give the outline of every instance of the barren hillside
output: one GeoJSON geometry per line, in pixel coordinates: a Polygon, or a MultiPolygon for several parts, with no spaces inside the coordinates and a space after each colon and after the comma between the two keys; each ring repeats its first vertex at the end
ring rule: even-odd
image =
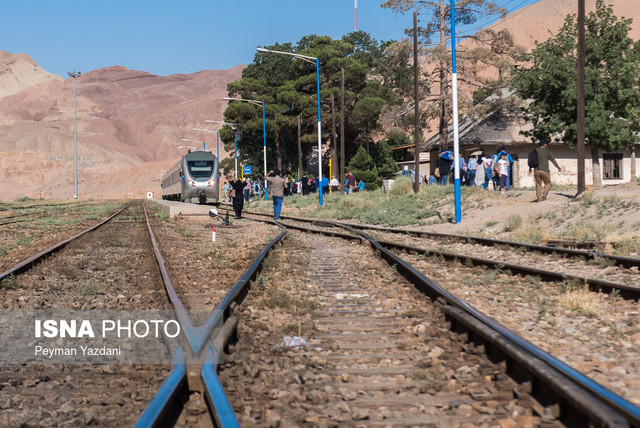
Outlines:
{"type": "MultiPolygon", "coordinates": [[[[239,78],[243,67],[238,66],[228,70],[204,71],[187,75],[157,76],[116,66],[86,73],[77,79],[78,145],[79,192],[80,198],[143,196],[146,191],[158,192],[161,172],[169,167],[180,157],[182,150],[178,149],[182,138],[215,141],[212,135],[193,132],[192,127],[202,127],[206,119],[221,120],[226,103],[222,98],[227,95],[226,84],[239,78]]],[[[24,55],[0,54],[0,70],[12,70],[11,75],[0,71],[0,83],[13,80],[13,91],[0,92],[0,189],[0,199],[7,200],[22,196],[70,199],[74,195],[73,131],[73,79],[63,79],[46,73],[24,55]],[[16,74],[16,70],[24,70],[26,66],[16,67],[17,63],[27,64],[31,63],[42,73],[39,79],[34,73],[16,74]]],[[[226,155],[222,149],[221,158],[226,155]]]]}

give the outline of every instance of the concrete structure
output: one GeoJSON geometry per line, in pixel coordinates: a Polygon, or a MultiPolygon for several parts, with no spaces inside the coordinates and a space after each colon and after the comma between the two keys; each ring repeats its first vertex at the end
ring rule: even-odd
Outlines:
{"type": "Polygon", "coordinates": [[[166,213],[171,219],[179,215],[208,215],[208,211],[215,207],[211,205],[204,205],[165,200],[157,199],[149,199],[149,201],[155,204],[161,211],[166,213]]]}

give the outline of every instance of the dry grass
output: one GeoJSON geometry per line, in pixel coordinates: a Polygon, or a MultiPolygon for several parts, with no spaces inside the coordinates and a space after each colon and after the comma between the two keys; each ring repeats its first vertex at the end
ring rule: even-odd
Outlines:
{"type": "Polygon", "coordinates": [[[589,291],[588,287],[585,286],[580,288],[570,290],[560,296],[557,301],[558,305],[563,308],[578,312],[579,313],[589,315],[594,315],[601,311],[602,305],[600,296],[596,293],[589,291]]]}

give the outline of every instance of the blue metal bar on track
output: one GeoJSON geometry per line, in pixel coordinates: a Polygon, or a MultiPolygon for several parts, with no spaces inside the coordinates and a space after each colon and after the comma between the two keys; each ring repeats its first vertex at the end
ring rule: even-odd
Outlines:
{"type": "Polygon", "coordinates": [[[175,405],[176,401],[180,399],[180,395],[183,391],[186,392],[187,384],[187,379],[184,352],[183,347],[178,347],[174,353],[173,366],[172,371],[152,400],[135,425],[136,428],[140,428],[161,427],[169,425],[166,419],[171,410],[171,406],[175,405]]]}
{"type": "Polygon", "coordinates": [[[211,346],[208,350],[201,372],[201,376],[204,383],[206,397],[216,419],[216,426],[226,428],[235,428],[240,426],[216,373],[215,368],[218,356],[215,347],[211,346]]]}

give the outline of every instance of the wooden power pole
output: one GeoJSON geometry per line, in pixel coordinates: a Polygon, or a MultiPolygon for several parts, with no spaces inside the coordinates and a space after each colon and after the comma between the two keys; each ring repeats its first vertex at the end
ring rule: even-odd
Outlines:
{"type": "Polygon", "coordinates": [[[578,0],[578,26],[577,67],[577,175],[577,196],[586,191],[585,175],[585,0],[578,0]]]}
{"type": "Polygon", "coordinates": [[[341,87],[340,126],[340,172],[339,179],[342,187],[344,186],[345,174],[345,115],[346,117],[345,108],[345,75],[344,68],[341,68],[341,87]]]}
{"type": "Polygon", "coordinates": [[[420,182],[419,177],[419,162],[420,158],[419,143],[419,115],[418,72],[418,41],[417,18],[417,10],[415,10],[413,14],[414,34],[414,44],[413,48],[414,62],[414,138],[414,183],[413,188],[416,195],[419,191],[420,182]]]}

